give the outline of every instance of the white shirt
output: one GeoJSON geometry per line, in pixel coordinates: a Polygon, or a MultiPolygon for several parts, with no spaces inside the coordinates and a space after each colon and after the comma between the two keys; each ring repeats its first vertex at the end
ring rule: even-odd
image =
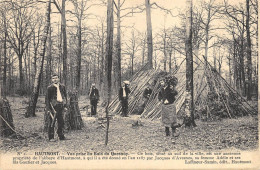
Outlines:
{"type": "Polygon", "coordinates": [[[62,102],[63,101],[62,98],[59,86],[59,84],[54,84],[54,85],[57,89],[57,100],[58,102],[62,102]]]}

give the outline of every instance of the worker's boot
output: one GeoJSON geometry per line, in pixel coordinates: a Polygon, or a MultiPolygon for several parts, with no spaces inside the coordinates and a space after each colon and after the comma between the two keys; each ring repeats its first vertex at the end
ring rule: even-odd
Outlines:
{"type": "Polygon", "coordinates": [[[169,127],[165,127],[166,136],[170,136],[170,132],[169,127]]]}

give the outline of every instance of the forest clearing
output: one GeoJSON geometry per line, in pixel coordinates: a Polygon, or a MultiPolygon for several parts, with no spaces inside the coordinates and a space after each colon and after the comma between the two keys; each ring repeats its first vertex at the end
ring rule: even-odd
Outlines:
{"type": "MultiPolygon", "coordinates": [[[[91,117],[87,116],[86,111],[82,111],[82,117],[85,125],[82,130],[74,130],[64,133],[69,140],[61,141],[56,137],[57,142],[49,142],[46,133],[43,132],[44,120],[44,110],[36,111],[36,117],[25,119],[24,114],[19,108],[23,108],[23,103],[27,99],[16,97],[10,97],[9,100],[13,109],[14,124],[16,125],[16,131],[24,137],[24,139],[10,138],[1,138],[1,145],[0,149],[5,152],[51,151],[85,151],[93,151],[98,152],[111,151],[142,152],[146,151],[153,152],[161,152],[185,150],[205,151],[240,150],[255,150],[259,146],[258,142],[259,138],[258,133],[258,115],[213,121],[208,122],[202,121],[196,121],[198,127],[192,128],[188,128],[182,127],[178,129],[180,136],[176,138],[168,137],[164,136],[164,129],[159,119],[152,121],[148,119],[141,119],[141,125],[137,126],[133,126],[134,122],[138,119],[139,115],[133,115],[126,118],[116,115],[111,120],[109,133],[110,137],[108,146],[104,146],[105,136],[105,130],[98,118],[106,115],[101,113],[96,117],[91,117]]],[[[80,108],[86,105],[86,98],[82,97],[79,104],[80,108]]],[[[44,100],[41,96],[39,100],[39,107],[43,104],[44,100]]],[[[103,110],[99,106],[98,110],[103,110]]]]}
{"type": "MultiPolygon", "coordinates": [[[[88,168],[97,161],[102,160],[99,156],[107,152],[102,163],[108,164],[107,156],[114,158],[112,153],[123,153],[129,155],[114,163],[120,166],[132,159],[131,155],[148,153],[146,159],[152,160],[157,157],[153,153],[165,154],[180,153],[187,168],[192,168],[198,159],[202,168],[208,168],[212,164],[225,167],[254,168],[260,165],[254,157],[259,158],[259,104],[260,100],[258,30],[258,0],[54,0],[5,0],[0,2],[0,166],[18,168],[21,164],[36,165],[41,161],[51,158],[54,165],[76,168],[72,162],[65,160],[60,162],[59,157],[47,157],[42,157],[41,153],[48,152],[62,156],[78,153],[87,154],[97,153],[98,160],[89,161],[83,156],[76,159],[88,168]],[[208,162],[207,158],[196,157],[192,151],[212,155],[210,164],[204,167],[208,162]],[[226,152],[242,154],[240,157],[217,158],[226,152]],[[155,156],[149,158],[149,154],[155,156]],[[191,151],[186,153],[181,151],[191,151]]],[[[175,166],[179,163],[174,157],[164,160],[166,167],[175,166]]],[[[131,166],[138,166],[135,162],[131,166]]],[[[149,163],[144,162],[148,168],[149,163]]],[[[155,160],[151,166],[156,164],[155,160]]]]}

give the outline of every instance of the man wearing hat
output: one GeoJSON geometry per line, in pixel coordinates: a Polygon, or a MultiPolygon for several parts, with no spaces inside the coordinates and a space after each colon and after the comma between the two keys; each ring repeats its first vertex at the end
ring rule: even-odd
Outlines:
{"type": "Polygon", "coordinates": [[[65,140],[65,137],[63,131],[64,127],[63,110],[66,109],[67,109],[67,96],[66,89],[64,85],[60,84],[60,80],[57,74],[53,74],[52,77],[52,83],[49,87],[48,85],[46,97],[45,99],[47,112],[49,113],[48,135],[50,141],[55,141],[54,138],[54,132],[55,122],[57,118],[58,127],[57,132],[57,133],[60,140],[65,140]]]}
{"type": "Polygon", "coordinates": [[[99,92],[95,85],[95,84],[94,82],[91,86],[91,88],[89,94],[90,98],[91,110],[91,115],[96,115],[97,113],[97,104],[99,100],[99,92]]]}
{"type": "Polygon", "coordinates": [[[119,99],[121,103],[122,107],[122,115],[123,117],[127,117],[128,109],[128,97],[130,92],[131,92],[129,88],[129,86],[130,82],[128,81],[124,81],[122,84],[122,86],[119,91],[119,99]]]}

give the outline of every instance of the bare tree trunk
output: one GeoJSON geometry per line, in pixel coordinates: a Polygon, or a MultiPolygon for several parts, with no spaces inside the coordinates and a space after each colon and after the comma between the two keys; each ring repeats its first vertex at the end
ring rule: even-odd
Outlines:
{"type": "Polygon", "coordinates": [[[234,86],[236,90],[238,90],[237,81],[237,70],[236,55],[236,44],[234,39],[234,43],[233,41],[234,45],[233,46],[233,73],[234,71],[233,78],[234,86]]]}
{"type": "Polygon", "coordinates": [[[133,76],[134,72],[134,54],[131,54],[131,76],[133,76]]]}
{"type": "Polygon", "coordinates": [[[143,44],[142,57],[142,66],[144,66],[145,60],[145,47],[146,41],[144,37],[143,44]]]}
{"type": "MultiPolygon", "coordinates": [[[[76,88],[78,92],[79,92],[80,88],[80,84],[81,68],[81,55],[82,47],[81,43],[82,35],[82,31],[81,18],[79,18],[78,21],[78,45],[77,60],[77,69],[76,84],[76,88]]],[[[81,93],[77,93],[79,94],[81,93]]]]}
{"type": "Polygon", "coordinates": [[[229,83],[231,86],[231,63],[230,52],[229,55],[228,59],[229,73],[229,83]]]}
{"type": "Polygon", "coordinates": [[[153,48],[152,35],[152,31],[151,14],[151,7],[150,0],[145,0],[146,11],[146,15],[147,29],[147,38],[148,54],[148,62],[150,70],[152,67],[153,69],[153,48]]]}
{"type": "Polygon", "coordinates": [[[35,79],[33,91],[31,95],[31,99],[30,100],[29,105],[27,108],[27,112],[25,113],[25,117],[37,116],[35,114],[35,112],[36,106],[39,94],[39,90],[42,78],[45,54],[46,44],[48,34],[50,25],[50,16],[51,4],[51,0],[49,0],[49,3],[47,4],[46,19],[46,25],[44,29],[44,32],[42,40],[42,48],[40,52],[40,55],[42,59],[41,64],[40,70],[39,68],[36,75],[37,76],[35,79]]]}
{"type": "Polygon", "coordinates": [[[247,11],[246,18],[246,24],[247,40],[247,51],[246,49],[247,55],[247,71],[248,81],[247,96],[247,100],[251,100],[252,95],[251,97],[252,89],[251,91],[252,85],[252,66],[251,49],[251,45],[250,28],[249,22],[250,18],[249,5],[249,0],[246,0],[246,10],[247,8],[246,13],[247,11]]]}
{"type": "Polygon", "coordinates": [[[108,143],[108,138],[109,122],[108,107],[110,103],[111,95],[111,81],[112,63],[113,43],[113,28],[114,28],[113,24],[114,20],[113,15],[113,0],[108,0],[107,7],[107,35],[106,58],[106,64],[107,82],[107,102],[106,111],[107,125],[106,132],[105,145],[109,144],[108,143]]]}
{"type": "Polygon", "coordinates": [[[34,32],[33,38],[34,52],[34,58],[33,56],[34,60],[33,66],[34,70],[34,72],[33,81],[35,78],[36,74],[35,74],[37,71],[37,55],[38,45],[36,45],[36,38],[35,34],[37,33],[34,32]]]}
{"type": "Polygon", "coordinates": [[[46,89],[44,90],[47,90],[47,87],[51,84],[51,80],[52,64],[52,46],[51,31],[51,26],[49,27],[49,31],[48,46],[48,53],[47,58],[46,73],[46,89]]]}
{"type": "Polygon", "coordinates": [[[167,59],[166,46],[166,31],[164,27],[164,31],[163,44],[164,42],[163,46],[164,50],[163,48],[164,58],[164,70],[166,73],[167,59]]]}
{"type": "Polygon", "coordinates": [[[170,50],[169,53],[169,72],[172,73],[172,50],[170,50]]]}
{"type": "Polygon", "coordinates": [[[188,104],[185,109],[186,114],[189,119],[186,122],[186,126],[196,126],[194,119],[194,112],[193,93],[193,65],[192,46],[192,0],[186,0],[186,38],[185,42],[186,60],[186,101],[188,104]]]}
{"type": "Polygon", "coordinates": [[[208,49],[209,35],[209,30],[210,16],[211,14],[210,13],[211,11],[209,7],[208,11],[207,22],[205,26],[205,38],[206,36],[205,41],[205,56],[206,64],[207,66],[208,54],[208,49]]]}
{"type": "Polygon", "coordinates": [[[22,54],[19,53],[18,57],[19,63],[19,79],[20,77],[19,83],[21,91],[23,88],[24,90],[24,79],[23,72],[23,68],[22,64],[23,66],[22,58],[22,54]]]}
{"type": "MultiPolygon", "coordinates": [[[[104,92],[103,88],[104,86],[104,24],[102,21],[102,27],[101,25],[102,29],[101,27],[102,31],[101,44],[101,68],[100,81],[100,85],[101,89],[99,89],[103,92],[104,92]]],[[[103,93],[102,93],[101,94],[103,98],[103,93]]]]}
{"type": "Polygon", "coordinates": [[[3,96],[5,97],[7,94],[7,80],[6,82],[7,78],[7,35],[6,22],[6,18],[4,18],[4,26],[5,24],[4,28],[5,26],[4,35],[4,55],[3,53],[4,57],[4,68],[3,73],[4,71],[3,78],[3,96]]]}
{"type": "Polygon", "coordinates": [[[121,5],[120,0],[118,0],[117,9],[118,7],[117,12],[117,62],[118,60],[117,69],[117,82],[118,80],[117,85],[119,87],[121,87],[121,29],[120,31],[121,27],[120,12],[120,7],[121,5]]]}
{"type": "Polygon", "coordinates": [[[27,60],[28,64],[28,85],[30,90],[31,86],[31,59],[30,52],[30,48],[27,48],[27,52],[28,56],[27,58],[28,62],[27,60]]]}
{"type": "Polygon", "coordinates": [[[216,51],[215,47],[216,49],[215,45],[213,48],[213,52],[214,64],[214,69],[216,69],[216,59],[217,61],[216,56],[216,51]]]}
{"type": "Polygon", "coordinates": [[[66,29],[66,24],[65,9],[65,1],[67,0],[62,0],[62,9],[61,13],[62,11],[61,17],[62,23],[61,27],[63,39],[63,81],[66,87],[67,83],[67,44],[66,29]]]}

